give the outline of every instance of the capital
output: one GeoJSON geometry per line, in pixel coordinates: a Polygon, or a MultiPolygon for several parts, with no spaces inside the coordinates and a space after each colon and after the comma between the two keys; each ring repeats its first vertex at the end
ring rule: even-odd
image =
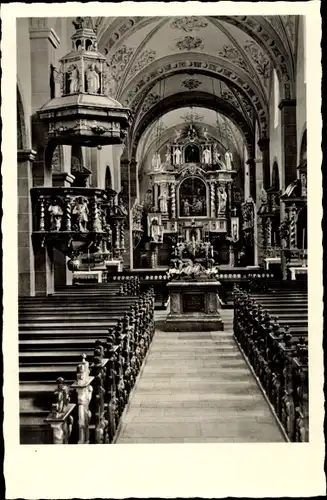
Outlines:
{"type": "Polygon", "coordinates": [[[261,151],[267,150],[269,147],[269,143],[270,141],[268,137],[263,137],[259,139],[257,144],[261,151]]]}

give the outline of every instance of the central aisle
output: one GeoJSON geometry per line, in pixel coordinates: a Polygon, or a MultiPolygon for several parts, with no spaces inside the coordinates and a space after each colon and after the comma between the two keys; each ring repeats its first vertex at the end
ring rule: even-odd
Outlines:
{"type": "Polygon", "coordinates": [[[116,443],[172,443],[219,442],[223,443],[242,442],[286,442],[254,378],[233,338],[232,328],[233,310],[222,310],[222,318],[225,325],[225,332],[165,332],[160,329],[160,320],[164,319],[166,312],[156,312],[157,328],[147,360],[132,396],[117,439],[116,443]]]}

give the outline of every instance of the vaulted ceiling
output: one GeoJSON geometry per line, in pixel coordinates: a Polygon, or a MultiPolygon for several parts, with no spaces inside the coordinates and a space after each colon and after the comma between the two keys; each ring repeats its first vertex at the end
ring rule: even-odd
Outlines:
{"type": "Polygon", "coordinates": [[[190,16],[186,17],[175,17],[93,18],[97,28],[100,51],[106,56],[111,75],[110,95],[133,110],[133,120],[128,139],[128,153],[135,157],[137,151],[143,155],[151,145],[151,131],[156,129],[160,115],[167,129],[174,135],[174,129],[180,125],[183,106],[201,106],[204,126],[213,127],[213,116],[225,117],[224,123],[229,123],[235,139],[235,129],[250,149],[253,145],[255,125],[259,126],[259,136],[266,137],[269,124],[268,98],[273,67],[279,76],[281,98],[294,98],[294,65],[296,49],[297,16],[206,16],[190,16]]]}

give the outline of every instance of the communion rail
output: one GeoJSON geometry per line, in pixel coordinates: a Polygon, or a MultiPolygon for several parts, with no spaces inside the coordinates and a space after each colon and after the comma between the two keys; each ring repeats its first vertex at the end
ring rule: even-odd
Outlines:
{"type": "Polygon", "coordinates": [[[307,291],[285,290],[255,293],[249,293],[235,285],[234,290],[234,333],[236,340],[252,368],[267,398],[273,407],[275,414],[289,441],[294,442],[309,442],[308,420],[308,338],[307,291]]]}

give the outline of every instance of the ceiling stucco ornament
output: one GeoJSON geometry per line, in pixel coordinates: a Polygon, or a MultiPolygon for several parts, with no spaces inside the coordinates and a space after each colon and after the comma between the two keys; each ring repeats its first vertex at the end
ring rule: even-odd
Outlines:
{"type": "Polygon", "coordinates": [[[260,47],[259,48],[253,40],[249,40],[245,42],[244,47],[245,52],[250,56],[255,65],[255,67],[260,77],[262,77],[265,82],[270,78],[271,65],[269,57],[262,51],[260,47]]]}
{"type": "Polygon", "coordinates": [[[154,92],[150,92],[147,96],[143,104],[141,113],[143,114],[147,112],[150,108],[160,100],[160,95],[154,92]]]}
{"type": "Polygon", "coordinates": [[[117,84],[121,79],[123,75],[124,71],[132,56],[134,51],[134,49],[125,45],[123,45],[120,49],[116,51],[109,61],[108,61],[111,73],[117,84]]]}
{"type": "Polygon", "coordinates": [[[241,56],[236,48],[230,45],[224,45],[221,51],[217,54],[221,57],[233,62],[244,70],[248,71],[248,66],[244,60],[241,56]]]}
{"type": "Polygon", "coordinates": [[[130,71],[130,77],[134,76],[134,75],[140,71],[146,66],[155,60],[156,56],[156,51],[152,50],[144,50],[138,58],[136,62],[133,66],[130,71]]]}
{"type": "Polygon", "coordinates": [[[197,31],[208,26],[208,22],[202,18],[200,17],[195,16],[192,16],[188,17],[179,17],[174,20],[171,24],[171,28],[176,29],[178,29],[187,32],[197,31]]]}
{"type": "MultiPolygon", "coordinates": [[[[219,74],[228,79],[235,75],[234,85],[244,90],[247,97],[251,103],[253,98],[258,92],[258,90],[252,79],[248,78],[247,80],[219,64],[213,62],[205,63],[205,62],[193,59],[193,63],[192,66],[200,70],[203,69],[210,74],[219,74]]],[[[149,73],[150,77],[151,87],[147,84],[145,75],[139,79],[133,88],[128,91],[129,108],[131,106],[133,100],[137,98],[139,93],[144,91],[148,92],[159,78],[162,78],[162,74],[159,73],[160,66],[149,73]]],[[[267,104],[263,95],[260,94],[260,99],[258,103],[254,103],[254,108],[259,122],[262,135],[266,133],[268,126],[268,113],[267,104]],[[264,113],[259,115],[259,111],[264,110],[264,113]]],[[[174,73],[175,71],[184,70],[187,66],[186,61],[180,60],[182,61],[167,62],[160,67],[164,69],[164,75],[167,76],[174,73]]]]}
{"type": "Polygon", "coordinates": [[[296,38],[296,17],[293,15],[283,15],[285,16],[281,16],[283,22],[288,35],[292,45],[293,50],[294,50],[296,38]]]}
{"type": "Polygon", "coordinates": [[[187,36],[186,36],[181,38],[176,42],[176,46],[179,51],[185,50],[187,51],[199,49],[204,50],[203,39],[199,37],[187,36]]]}
{"type": "Polygon", "coordinates": [[[180,117],[185,123],[193,123],[196,121],[203,121],[204,117],[193,111],[186,113],[180,117]]]}
{"type": "Polygon", "coordinates": [[[235,107],[240,108],[240,105],[238,100],[234,94],[231,91],[227,90],[225,91],[223,91],[221,95],[222,98],[230,102],[235,106],[235,107]]]}
{"type": "Polygon", "coordinates": [[[198,88],[201,84],[202,82],[196,79],[195,79],[189,78],[191,79],[186,79],[182,81],[182,86],[188,89],[188,90],[192,90],[198,88]]]}

